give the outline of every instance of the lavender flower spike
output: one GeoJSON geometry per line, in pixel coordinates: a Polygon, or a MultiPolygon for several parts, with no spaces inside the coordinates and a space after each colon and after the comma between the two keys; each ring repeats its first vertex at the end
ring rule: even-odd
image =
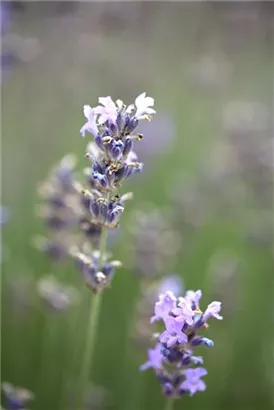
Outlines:
{"type": "Polygon", "coordinates": [[[170,290],[160,296],[159,300],[155,305],[155,314],[152,318],[151,322],[160,319],[164,322],[165,328],[164,333],[154,333],[154,337],[157,342],[155,349],[150,349],[148,353],[149,359],[141,368],[142,371],[148,368],[153,368],[162,387],[163,393],[169,397],[176,398],[188,393],[192,396],[197,392],[206,390],[206,385],[201,377],[207,374],[207,370],[202,367],[198,367],[204,362],[202,356],[195,356],[193,351],[198,346],[214,347],[214,342],[199,333],[201,329],[207,329],[206,321],[209,317],[213,316],[218,319],[223,319],[219,314],[221,307],[221,302],[213,302],[209,305],[204,314],[199,307],[199,303],[202,293],[199,289],[198,291],[187,291],[185,296],[176,298],[170,290]],[[164,299],[168,296],[174,296],[166,300],[164,299]],[[169,308],[173,305],[172,309],[169,308]]]}
{"type": "Polygon", "coordinates": [[[160,295],[159,297],[159,301],[155,303],[155,307],[154,311],[155,315],[151,318],[151,323],[153,323],[158,320],[163,319],[167,316],[168,316],[171,311],[175,308],[177,299],[171,291],[166,291],[166,292],[160,295]]]}
{"type": "Polygon", "coordinates": [[[85,137],[85,136],[86,130],[95,136],[98,134],[98,128],[96,122],[96,114],[95,109],[93,109],[88,105],[84,105],[83,111],[85,116],[87,119],[88,120],[81,129],[80,132],[83,137],[85,137]]]}

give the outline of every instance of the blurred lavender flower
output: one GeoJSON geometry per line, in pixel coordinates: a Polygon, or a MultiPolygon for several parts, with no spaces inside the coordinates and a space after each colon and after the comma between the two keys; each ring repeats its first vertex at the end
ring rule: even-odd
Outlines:
{"type": "MultiPolygon", "coordinates": [[[[8,208],[3,206],[1,206],[0,209],[0,225],[2,229],[9,221],[10,219],[10,213],[8,208]]],[[[10,250],[3,246],[3,242],[0,251],[0,263],[4,262],[8,257],[9,251],[10,250]]]]}
{"type": "MultiPolygon", "coordinates": [[[[39,54],[40,50],[40,46],[39,41],[35,38],[27,38],[15,33],[11,31],[12,21],[12,12],[13,2],[7,1],[1,1],[0,5],[1,31],[1,65],[2,73],[6,75],[16,64],[21,63],[25,63],[31,61],[39,54]]],[[[3,79],[1,77],[1,82],[3,79]]]]}
{"type": "Polygon", "coordinates": [[[84,400],[84,405],[83,410],[106,410],[110,408],[112,408],[113,403],[112,402],[112,398],[109,392],[104,388],[100,386],[95,385],[91,385],[89,388],[84,400]]]}
{"type": "Polygon", "coordinates": [[[258,247],[259,246],[272,246],[273,242],[274,225],[273,216],[273,211],[271,207],[270,209],[262,210],[260,213],[256,208],[255,212],[246,212],[244,220],[243,233],[243,237],[246,242],[250,245],[258,247]]]}
{"type": "Polygon", "coordinates": [[[76,262],[82,275],[83,280],[87,287],[91,289],[95,293],[102,290],[107,287],[109,287],[111,281],[115,273],[115,269],[122,266],[121,262],[116,260],[108,261],[109,255],[105,254],[101,257],[100,251],[93,251],[90,249],[88,250],[86,246],[82,252],[76,247],[71,249],[71,254],[76,262]],[[103,265],[99,266],[99,261],[102,260],[102,264],[103,265]]]}
{"type": "Polygon", "coordinates": [[[232,138],[235,142],[240,141],[242,137],[247,138],[250,142],[253,136],[258,134],[258,132],[262,132],[266,130],[268,125],[267,114],[267,110],[265,106],[259,102],[241,101],[231,101],[224,107],[223,112],[223,128],[225,133],[232,138]]]}
{"type": "MultiPolygon", "coordinates": [[[[149,134],[148,138],[144,139],[143,143],[138,145],[136,148],[136,152],[138,156],[142,156],[143,158],[150,157],[151,161],[159,155],[165,153],[174,145],[176,138],[177,133],[173,119],[169,115],[165,114],[158,114],[154,121],[151,123],[147,123],[147,122],[139,124],[138,131],[142,134],[149,134]]],[[[146,161],[149,163],[146,165],[149,165],[150,161],[146,161]]]]}
{"type": "Polygon", "coordinates": [[[31,312],[35,307],[35,283],[33,279],[33,272],[29,271],[27,267],[26,268],[21,261],[19,272],[15,272],[11,271],[7,277],[7,284],[6,293],[10,311],[11,313],[11,317],[15,320],[20,322],[29,318],[31,312]]]}
{"type": "Polygon", "coordinates": [[[15,387],[9,383],[4,382],[2,385],[2,389],[4,394],[6,403],[5,406],[6,410],[23,410],[26,408],[26,404],[31,400],[34,398],[34,397],[33,393],[23,388],[19,387],[15,387]]]}
{"type": "Polygon", "coordinates": [[[207,371],[199,366],[203,363],[202,357],[193,356],[193,350],[196,346],[203,345],[209,347],[213,347],[213,341],[198,334],[201,328],[207,328],[207,320],[211,317],[221,320],[223,318],[219,314],[221,307],[221,302],[213,302],[209,304],[204,313],[200,310],[199,303],[201,296],[201,291],[190,291],[186,293],[185,297],[176,297],[168,290],[166,293],[159,296],[159,300],[155,305],[155,312],[157,309],[157,304],[167,300],[175,301],[175,307],[171,302],[166,303],[162,318],[165,325],[165,329],[162,333],[153,335],[156,340],[156,345],[155,349],[149,349],[148,354],[149,361],[141,366],[139,370],[144,370],[150,367],[154,369],[165,395],[173,397],[179,397],[187,393],[192,395],[199,391],[205,391],[206,385],[200,378],[207,374],[207,371]],[[198,367],[191,368],[193,365],[198,367]]]}
{"type": "Polygon", "coordinates": [[[223,249],[215,252],[211,257],[209,267],[209,276],[211,292],[212,297],[222,299],[222,306],[226,316],[235,314],[241,307],[240,268],[240,261],[234,251],[227,249],[223,249]]]}
{"type": "Polygon", "coordinates": [[[7,208],[3,206],[1,206],[0,209],[0,224],[1,226],[6,225],[10,218],[10,213],[8,209],[9,208],[7,208]]]}
{"type": "Polygon", "coordinates": [[[2,35],[6,32],[10,25],[11,20],[10,19],[10,6],[9,2],[7,2],[1,1],[0,6],[0,12],[1,30],[1,35],[2,35]]]}
{"type": "Polygon", "coordinates": [[[74,287],[63,284],[57,281],[57,279],[52,275],[48,275],[40,279],[37,284],[37,289],[40,296],[42,300],[46,305],[49,308],[54,311],[64,311],[79,301],[79,296],[78,291],[74,287]]]}
{"type": "Polygon", "coordinates": [[[271,204],[273,199],[270,193],[273,185],[273,157],[270,161],[267,158],[266,152],[271,145],[273,138],[268,136],[272,133],[271,115],[268,111],[266,106],[259,102],[250,102],[232,101],[224,108],[223,117],[223,127],[225,135],[234,145],[237,157],[240,178],[252,189],[253,193],[260,202],[271,204]]]}
{"type": "Polygon", "coordinates": [[[215,56],[206,55],[199,58],[199,60],[193,63],[190,68],[190,75],[198,86],[203,90],[215,91],[216,90],[222,90],[228,85],[233,73],[233,67],[231,62],[227,60],[226,56],[220,54],[215,56]]]}
{"type": "Polygon", "coordinates": [[[169,221],[170,217],[168,213],[164,210],[152,209],[148,206],[145,212],[138,211],[133,213],[129,230],[133,234],[132,239],[131,252],[133,252],[134,258],[134,274],[139,277],[146,278],[154,278],[164,273],[167,267],[171,265],[175,255],[180,248],[180,237],[175,231],[171,229],[169,221]]]}
{"type": "Polygon", "coordinates": [[[74,169],[77,161],[73,155],[67,155],[51,170],[48,177],[39,187],[39,194],[43,202],[38,208],[38,214],[43,220],[47,228],[48,234],[48,238],[42,237],[35,237],[33,241],[35,246],[40,250],[48,254],[54,261],[64,261],[69,254],[69,250],[75,239],[75,235],[69,229],[75,228],[82,220],[84,213],[81,203],[82,197],[79,193],[75,184],[75,180],[74,169]]]}

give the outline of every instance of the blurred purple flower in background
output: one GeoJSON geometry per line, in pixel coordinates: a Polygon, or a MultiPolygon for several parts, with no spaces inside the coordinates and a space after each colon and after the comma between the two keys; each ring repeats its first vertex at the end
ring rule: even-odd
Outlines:
{"type": "MultiPolygon", "coordinates": [[[[152,161],[155,156],[156,159],[158,155],[164,154],[174,146],[177,136],[177,132],[176,128],[175,123],[170,115],[165,113],[158,113],[153,122],[143,122],[139,124],[138,128],[138,132],[149,135],[142,142],[142,144],[137,145],[135,150],[138,156],[145,158],[150,156],[152,161]]],[[[147,162],[146,166],[149,166],[149,162],[147,162]]]]}
{"type": "Polygon", "coordinates": [[[0,209],[0,226],[6,225],[8,222],[10,218],[10,213],[7,207],[1,206],[0,209]]]}
{"type": "Polygon", "coordinates": [[[0,4],[0,15],[1,31],[1,35],[2,35],[6,32],[9,27],[11,23],[11,12],[10,8],[11,2],[3,1],[1,1],[0,4]]]}
{"type": "Polygon", "coordinates": [[[5,406],[6,410],[22,410],[26,409],[26,404],[31,400],[34,398],[34,394],[31,392],[23,388],[19,387],[15,387],[9,383],[5,382],[2,384],[2,388],[5,398],[5,402],[6,402],[5,406]]]}
{"type": "Polygon", "coordinates": [[[222,299],[222,308],[226,316],[235,314],[241,307],[241,276],[240,261],[236,253],[230,249],[220,249],[212,255],[209,262],[208,275],[210,283],[211,295],[214,299],[222,299]]]}
{"type": "Polygon", "coordinates": [[[40,297],[47,307],[54,311],[64,311],[79,301],[79,294],[76,288],[58,282],[54,275],[48,275],[40,279],[37,284],[37,290],[40,297]]]}
{"type": "MultiPolygon", "coordinates": [[[[9,221],[10,219],[10,212],[8,208],[3,206],[0,206],[0,225],[2,229],[9,221]]],[[[3,246],[3,242],[1,245],[0,254],[0,263],[7,259],[8,255],[8,250],[7,248],[3,246]]]]}
{"type": "Polygon", "coordinates": [[[163,275],[166,270],[174,263],[175,256],[180,248],[180,235],[174,230],[171,227],[169,210],[158,209],[148,205],[146,211],[138,211],[133,213],[129,229],[132,236],[131,252],[133,253],[134,274],[139,277],[146,278],[154,278],[163,275]]]}
{"type": "Polygon", "coordinates": [[[190,76],[194,81],[197,86],[201,89],[207,91],[223,91],[224,88],[228,86],[232,77],[233,73],[233,66],[232,64],[223,53],[220,53],[215,55],[205,55],[201,57],[196,61],[191,64],[190,71],[190,76]]]}

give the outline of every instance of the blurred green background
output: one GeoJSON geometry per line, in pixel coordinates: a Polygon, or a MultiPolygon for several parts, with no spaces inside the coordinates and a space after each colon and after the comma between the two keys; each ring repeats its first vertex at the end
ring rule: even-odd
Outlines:
{"type": "MultiPolygon", "coordinates": [[[[90,134],[84,141],[78,132],[84,121],[81,107],[85,104],[96,105],[98,97],[110,95],[129,104],[143,91],[155,98],[156,117],[146,128],[145,138],[151,141],[144,155],[145,170],[123,188],[134,192],[134,200],[129,202],[121,222],[120,233],[111,245],[114,257],[124,262],[124,268],[117,272],[111,289],[105,291],[96,346],[94,363],[90,376],[93,383],[106,389],[109,398],[103,408],[122,410],[163,410],[165,401],[153,371],[141,373],[137,369],[146,359],[146,350],[136,347],[130,337],[141,281],[131,273],[134,254],[133,238],[129,228],[134,210],[145,211],[147,202],[158,208],[168,208],[170,229],[177,229],[179,246],[167,273],[179,272],[187,289],[203,289],[203,308],[211,299],[224,300],[224,320],[211,325],[207,335],[216,341],[214,349],[203,351],[208,372],[206,392],[178,400],[174,408],[207,409],[269,409],[273,407],[273,241],[272,234],[273,164],[271,152],[273,137],[273,4],[269,2],[174,3],[170,2],[105,2],[93,3],[53,2],[1,3],[7,25],[2,41],[2,204],[10,210],[10,220],[2,229],[2,380],[33,391],[36,399],[27,407],[39,410],[61,410],[65,386],[73,398],[81,361],[86,331],[89,294],[73,264],[58,267],[32,246],[32,237],[46,232],[35,211],[38,202],[37,185],[47,176],[49,169],[68,153],[75,153],[79,159],[79,171],[85,166],[84,153],[90,134]],[[44,308],[35,289],[36,280],[49,272],[76,286],[81,293],[81,303],[65,312],[51,313],[44,308]],[[156,125],[164,115],[168,120],[168,126],[156,125]],[[227,266],[231,273],[222,275],[227,266]]],[[[92,398],[89,409],[99,408],[92,398]]]]}

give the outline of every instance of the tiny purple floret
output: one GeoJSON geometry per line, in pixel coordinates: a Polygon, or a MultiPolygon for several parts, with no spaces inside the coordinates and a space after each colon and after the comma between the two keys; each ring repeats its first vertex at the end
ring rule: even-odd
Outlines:
{"type": "Polygon", "coordinates": [[[168,316],[171,311],[176,307],[176,303],[177,299],[171,291],[166,291],[166,292],[160,295],[159,297],[159,301],[155,303],[155,307],[154,311],[155,315],[151,318],[151,323],[153,323],[158,320],[163,319],[168,316]]]}
{"type": "Polygon", "coordinates": [[[141,366],[140,365],[140,370],[143,371],[151,367],[155,369],[157,369],[161,368],[163,359],[162,350],[162,346],[159,342],[155,347],[154,349],[149,349],[148,352],[148,361],[141,366]]]}
{"type": "Polygon", "coordinates": [[[186,377],[185,381],[181,383],[180,388],[182,390],[189,391],[190,395],[191,396],[192,396],[198,391],[205,391],[206,387],[206,385],[204,381],[199,379],[202,377],[206,375],[207,374],[207,370],[206,369],[201,367],[198,367],[194,369],[186,369],[184,372],[185,377],[186,377]]]}

